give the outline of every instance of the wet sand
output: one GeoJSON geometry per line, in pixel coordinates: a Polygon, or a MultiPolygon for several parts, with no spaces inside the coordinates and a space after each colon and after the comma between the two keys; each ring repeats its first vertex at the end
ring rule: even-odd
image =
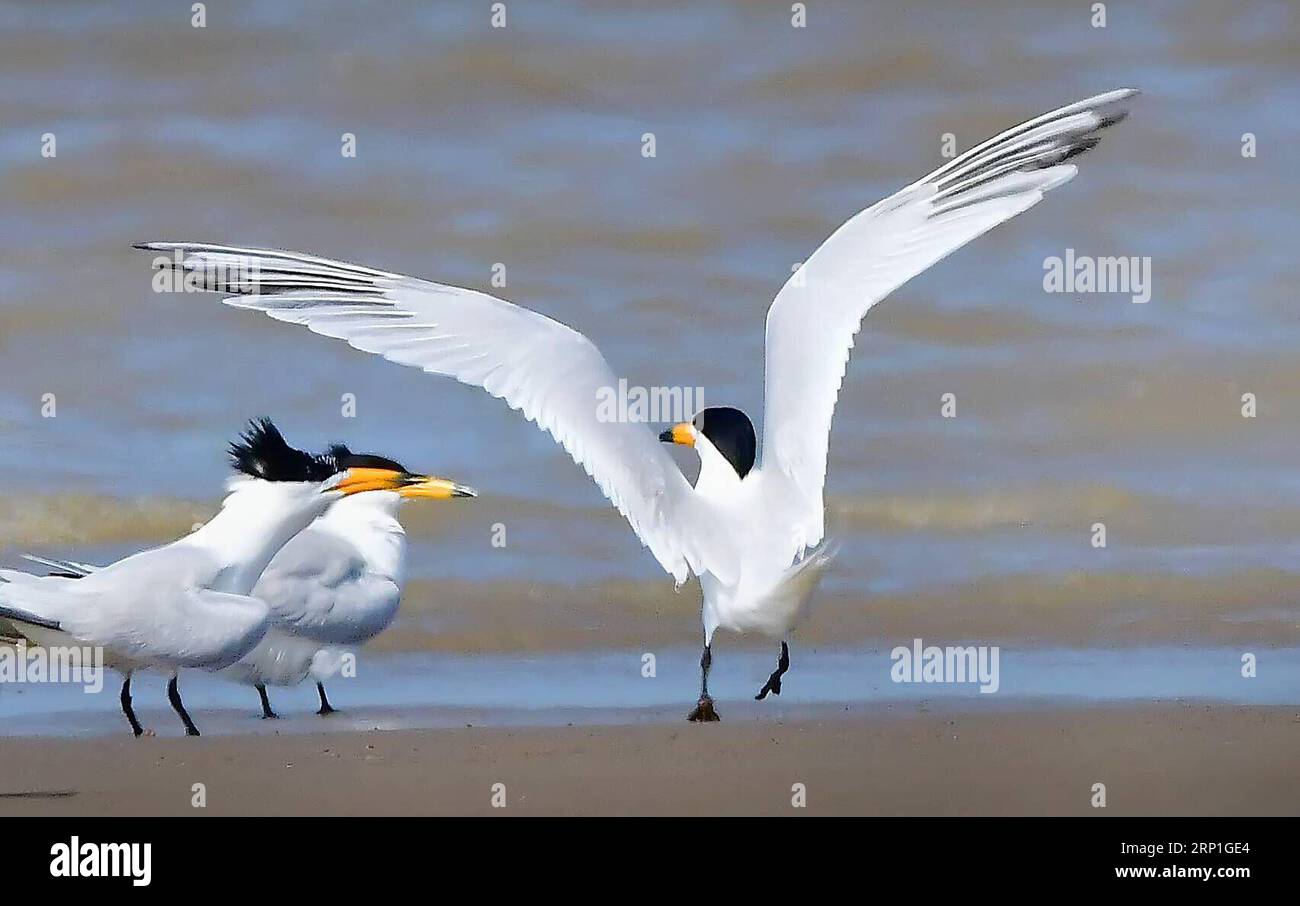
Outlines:
{"type": "Polygon", "coordinates": [[[1300,814],[1300,709],[1165,704],[1143,707],[943,713],[914,708],[860,709],[799,722],[729,721],[714,725],[662,724],[593,727],[495,728],[184,739],[0,740],[0,815],[712,815],[749,814],[1014,815],[1185,815],[1300,814]],[[1106,784],[1107,808],[1091,807],[1093,783],[1106,784]],[[206,785],[207,807],[198,810],[191,805],[194,783],[206,785]],[[806,809],[792,806],[792,784],[806,787],[806,809]],[[492,808],[493,784],[505,784],[505,808],[492,808]]]}

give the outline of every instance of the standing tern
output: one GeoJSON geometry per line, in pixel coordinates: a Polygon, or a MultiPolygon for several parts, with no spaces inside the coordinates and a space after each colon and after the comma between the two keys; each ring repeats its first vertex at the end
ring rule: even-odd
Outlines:
{"type": "MultiPolygon", "coordinates": [[[[285,545],[262,574],[252,594],[270,607],[270,626],[263,638],[237,662],[218,671],[223,678],[254,687],[259,695],[263,718],[276,718],[266,686],[294,686],[310,676],[316,681],[322,717],[334,713],[322,683],[341,667],[345,646],[360,646],[386,630],[398,612],[405,575],[406,536],[396,514],[403,500],[477,496],[474,489],[437,478],[407,484],[394,491],[379,491],[346,497],[333,503],[324,514],[285,545]]],[[[378,469],[411,475],[400,463],[374,454],[356,454],[344,445],[334,445],[328,454],[341,468],[378,469]]],[[[29,555],[25,558],[59,570],[57,574],[74,578],[91,574],[98,566],[29,555]]]]}
{"type": "Polygon", "coordinates": [[[136,737],[144,732],[131,706],[131,673],[142,668],[169,671],[168,697],[190,736],[200,735],[179,697],[177,678],[180,668],[222,669],[235,663],[261,641],[272,621],[269,604],[251,594],[266,567],[285,545],[337,502],[372,493],[451,483],[381,465],[343,465],[330,454],[314,455],[290,447],[270,420],[260,420],[230,447],[232,462],[240,474],[228,482],[228,493],[217,516],[200,528],[174,543],[135,554],[99,570],[69,561],[50,561],[61,573],[41,577],[13,570],[0,570],[0,617],[12,621],[29,640],[41,645],[86,644],[105,649],[105,663],[126,674],[121,695],[122,708],[136,737]]]}
{"type": "MultiPolygon", "coordinates": [[[[237,663],[220,671],[225,677],[257,688],[264,718],[275,718],[265,686],[292,686],[311,676],[316,682],[322,717],[334,712],[322,684],[340,668],[345,647],[362,645],[386,630],[398,612],[405,576],[406,534],[396,515],[404,500],[475,497],[474,489],[444,481],[434,480],[409,484],[395,491],[378,492],[337,500],[324,514],[291,541],[274,557],[253,592],[270,606],[272,624],[264,639],[237,663]]],[[[332,447],[329,454],[344,467],[382,469],[408,474],[401,464],[373,454],[356,454],[342,445],[332,447]]]]}
{"type": "Polygon", "coordinates": [[[712,406],[659,435],[658,440],[692,447],[700,458],[700,474],[693,488],[644,424],[599,418],[598,399],[618,382],[612,368],[588,338],[560,322],[487,294],[301,253],[185,242],[151,242],[136,247],[170,254],[154,259],[158,268],[181,267],[188,286],[229,294],[226,304],[259,311],[393,361],[481,387],[550,433],[597,483],[663,568],[681,585],[692,572],[702,581],[701,693],[689,720],[718,720],[707,686],[713,634],[719,626],[737,632],[757,631],[782,640],[778,666],[755,698],[778,693],[790,659],[785,637],[801,615],[834,553],[825,538],[824,487],[831,418],[855,337],[868,310],[914,276],[997,225],[1032,207],[1078,172],[1072,159],[1098,144],[1102,131],[1123,119],[1135,89],[1119,89],[1082,100],[1022,123],[974,147],[920,180],[852,217],[831,235],[783,286],[769,309],[766,324],[765,385],[766,406],[761,457],[751,419],[738,409],[712,406]]]}

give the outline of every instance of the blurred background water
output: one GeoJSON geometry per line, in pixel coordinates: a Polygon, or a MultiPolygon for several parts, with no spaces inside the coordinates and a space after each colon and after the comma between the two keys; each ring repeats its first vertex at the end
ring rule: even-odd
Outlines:
{"type": "Polygon", "coordinates": [[[1290,644],[1300,643],[1300,475],[1293,448],[1300,429],[1294,150],[1300,143],[1300,7],[1268,2],[1109,4],[1107,27],[1093,28],[1089,3],[894,4],[820,1],[796,30],[788,3],[508,3],[507,28],[491,28],[489,3],[208,3],[206,28],[191,28],[189,3],[0,3],[0,557],[10,566],[24,549],[97,561],[174,537],[213,512],[226,471],[223,448],[250,415],[271,414],[303,446],[341,440],[473,483],[486,493],[472,505],[410,509],[414,584],[392,646],[470,649],[681,641],[697,630],[698,592],[678,593],[585,476],[550,439],[485,395],[218,304],[216,296],[153,294],[149,257],[129,247],[142,239],[194,239],[299,249],[488,290],[494,263],[506,265],[506,297],[583,329],[631,385],[703,386],[706,400],[762,413],[762,317],[789,271],[850,215],[941,164],[942,135],[952,132],[960,149],[1048,108],[1123,84],[1143,88],[1132,117],[1082,160],[1074,183],[907,285],[869,315],[848,370],[832,436],[827,502],[843,551],[806,638],[909,638],[917,632],[1060,642],[1290,644]],[[1153,296],[1046,294],[1043,261],[1070,248],[1087,255],[1151,256],[1153,296]],[[940,417],[940,397],[957,394],[957,418],[940,417]],[[340,155],[341,134],[356,135],[356,159],[340,155]],[[1104,551],[1089,544],[1095,522],[1108,528],[1104,551]],[[1243,133],[1256,135],[1258,157],[1241,156],[1243,133]],[[1257,396],[1258,418],[1241,417],[1246,392],[1257,396]],[[357,417],[341,417],[343,394],[356,394],[357,417]],[[42,418],[42,395],[55,394],[57,418],[42,418]],[[41,158],[43,134],[56,136],[57,157],[41,158]],[[506,525],[506,547],[490,545],[493,524],[506,525]],[[641,156],[645,132],[655,134],[656,157],[641,156]]]}

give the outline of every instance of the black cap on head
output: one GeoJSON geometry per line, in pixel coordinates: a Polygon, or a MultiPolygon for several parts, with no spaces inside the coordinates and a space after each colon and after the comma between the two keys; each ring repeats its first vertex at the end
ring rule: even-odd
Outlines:
{"type": "Polygon", "coordinates": [[[744,411],[731,407],[709,407],[696,414],[692,423],[730,463],[742,479],[755,464],[757,441],[752,423],[744,411]]]}
{"type": "Polygon", "coordinates": [[[279,431],[268,417],[250,421],[249,427],[238,440],[230,445],[229,452],[232,465],[239,473],[270,482],[302,482],[319,483],[327,480],[342,469],[331,456],[314,455],[289,446],[279,431]]]}
{"type": "Polygon", "coordinates": [[[362,468],[385,469],[409,475],[408,469],[395,461],[375,454],[354,453],[344,444],[334,444],[329,449],[329,454],[338,465],[339,470],[351,468],[362,468]]]}

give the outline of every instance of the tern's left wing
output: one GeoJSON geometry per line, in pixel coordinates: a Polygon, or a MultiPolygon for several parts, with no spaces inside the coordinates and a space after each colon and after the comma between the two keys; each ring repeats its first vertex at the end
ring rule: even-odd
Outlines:
{"type": "Polygon", "coordinates": [[[166,551],[162,556],[136,561],[127,577],[115,577],[108,570],[96,570],[89,575],[100,578],[38,577],[12,570],[0,570],[0,618],[23,624],[64,633],[81,643],[102,646],[135,661],[215,669],[234,663],[260,639],[269,625],[267,605],[259,599],[176,583],[188,565],[185,552],[166,551]]]}
{"type": "Polygon", "coordinates": [[[816,544],[824,535],[823,489],[832,416],[854,339],[868,310],[908,280],[997,225],[1037,204],[1046,192],[1070,180],[1077,171],[1070,159],[1096,145],[1102,131],[1125,116],[1124,102],[1138,92],[1122,88],[1080,101],[1020,124],[975,147],[934,172],[851,218],[832,234],[791,277],[770,306],[766,326],[765,407],[761,470],[785,480],[799,514],[794,545],[797,551],[816,544]]]}
{"type": "Polygon", "coordinates": [[[709,572],[728,584],[738,579],[738,554],[714,511],[698,497],[673,460],[644,423],[604,419],[597,404],[602,392],[618,385],[617,378],[597,347],[584,335],[553,319],[484,293],[294,252],[175,242],[153,242],[137,247],[171,254],[155,263],[165,266],[178,262],[186,280],[199,289],[234,294],[225,301],[232,306],[259,310],[280,321],[303,325],[316,333],[344,340],[354,348],[484,389],[550,433],[588,473],[660,563],[680,584],[691,572],[709,572]]]}

